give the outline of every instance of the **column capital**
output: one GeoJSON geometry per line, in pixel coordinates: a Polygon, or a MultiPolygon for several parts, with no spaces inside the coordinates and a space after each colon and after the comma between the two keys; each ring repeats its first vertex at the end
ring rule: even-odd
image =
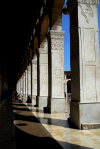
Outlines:
{"type": "Polygon", "coordinates": [[[47,37],[49,40],[50,36],[52,39],[64,39],[64,37],[65,31],[52,30],[51,29],[47,37]]]}
{"type": "Polygon", "coordinates": [[[37,59],[32,59],[32,64],[37,64],[37,59]]]}
{"type": "Polygon", "coordinates": [[[33,57],[32,62],[32,64],[37,64],[37,57],[36,53],[33,57]]]}
{"type": "Polygon", "coordinates": [[[48,50],[45,48],[38,48],[38,52],[42,54],[47,53],[48,53],[48,50]]]}
{"type": "Polygon", "coordinates": [[[65,32],[64,31],[50,30],[50,31],[47,38],[49,39],[47,40],[51,42],[52,43],[48,45],[51,46],[51,50],[58,50],[63,51],[63,44],[64,36],[65,32]]]}
{"type": "Polygon", "coordinates": [[[23,76],[25,76],[25,72],[24,71],[23,76]]]}
{"type": "Polygon", "coordinates": [[[83,3],[85,4],[98,5],[99,4],[99,0],[75,0],[79,3],[83,3]]]}
{"type": "Polygon", "coordinates": [[[31,71],[31,65],[26,67],[28,68],[28,71],[31,71]]]}
{"type": "Polygon", "coordinates": [[[68,9],[68,13],[70,14],[71,12],[78,3],[85,4],[94,5],[98,5],[99,4],[99,0],[68,0],[66,4],[68,9]]]}

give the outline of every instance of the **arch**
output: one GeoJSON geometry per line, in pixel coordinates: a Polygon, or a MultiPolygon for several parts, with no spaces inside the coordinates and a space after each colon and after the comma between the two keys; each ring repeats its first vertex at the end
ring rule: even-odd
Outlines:
{"type": "Polygon", "coordinates": [[[35,52],[36,54],[36,50],[38,47],[38,40],[37,36],[34,37],[33,46],[33,56],[34,54],[35,52]]]}
{"type": "Polygon", "coordinates": [[[42,48],[47,47],[47,41],[45,35],[48,31],[49,25],[49,16],[47,15],[46,14],[43,18],[43,20],[41,25],[40,38],[40,47],[42,48]]]}
{"type": "Polygon", "coordinates": [[[54,0],[53,6],[52,13],[51,26],[52,30],[63,30],[61,29],[62,23],[62,11],[63,5],[65,1],[66,0],[59,0],[61,1],[54,0]]]}

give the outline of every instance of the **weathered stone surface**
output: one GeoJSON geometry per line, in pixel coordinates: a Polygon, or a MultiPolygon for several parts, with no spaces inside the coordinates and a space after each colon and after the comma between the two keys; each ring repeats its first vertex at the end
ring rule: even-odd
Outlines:
{"type": "Polygon", "coordinates": [[[70,116],[71,122],[80,129],[82,124],[87,124],[87,123],[91,125],[93,123],[97,124],[100,123],[100,99],[99,94],[100,90],[99,86],[100,82],[99,73],[99,52],[98,33],[98,29],[97,8],[97,1],[88,1],[90,0],[85,1],[81,0],[82,1],[78,1],[80,3],[76,3],[77,1],[73,1],[69,0],[67,4],[69,13],[70,13],[70,27],[71,57],[71,99],[70,116]]]}
{"type": "Polygon", "coordinates": [[[25,101],[27,101],[27,90],[28,90],[27,88],[28,84],[27,86],[28,80],[28,75],[27,77],[28,73],[27,68],[25,71],[25,101]]]}
{"type": "Polygon", "coordinates": [[[37,81],[38,85],[37,96],[38,94],[37,101],[37,106],[47,106],[47,102],[48,90],[48,52],[47,48],[39,48],[38,51],[38,56],[37,54],[38,61],[37,65],[38,64],[37,68],[38,66],[37,73],[38,79],[37,81]]]}
{"type": "Polygon", "coordinates": [[[82,127],[82,131],[83,130],[93,129],[100,128],[100,124],[96,124],[94,123],[90,124],[88,123],[84,123],[86,124],[82,124],[81,129],[82,127]]]}
{"type": "Polygon", "coordinates": [[[73,10],[70,15],[70,24],[71,44],[71,69],[72,73],[71,77],[72,81],[72,101],[89,102],[93,102],[100,101],[99,94],[99,53],[98,34],[98,30],[97,11],[97,7],[94,5],[92,5],[78,4],[73,10]],[[77,15],[77,9],[79,13],[77,15]]]}
{"type": "Polygon", "coordinates": [[[32,104],[35,105],[36,105],[36,101],[37,91],[37,56],[36,54],[33,58],[32,63],[32,104]]]}
{"type": "Polygon", "coordinates": [[[36,99],[36,105],[39,107],[47,107],[47,96],[42,97],[44,96],[37,96],[36,99]]]}
{"type": "Polygon", "coordinates": [[[58,98],[59,99],[55,98],[48,98],[48,104],[49,112],[52,113],[65,113],[65,98],[60,98],[62,99],[58,98]]]}
{"type": "Polygon", "coordinates": [[[28,68],[28,85],[27,83],[28,87],[28,95],[31,95],[31,65],[29,65],[28,68]]]}
{"type": "MultiPolygon", "coordinates": [[[[85,4],[85,6],[94,5],[98,5],[99,4],[99,0],[73,0],[75,1],[71,0],[68,0],[67,2],[67,6],[69,14],[73,11],[74,7],[78,4],[80,5],[81,4],[85,4]]],[[[85,10],[88,12],[90,10],[85,10]]]]}
{"type": "Polygon", "coordinates": [[[49,69],[48,67],[49,73],[48,71],[49,79],[49,85],[48,92],[49,90],[48,96],[49,94],[48,103],[49,105],[48,106],[50,110],[51,113],[55,111],[59,112],[61,112],[59,111],[65,112],[65,105],[64,101],[65,103],[64,94],[64,59],[63,44],[64,32],[62,31],[58,31],[50,30],[50,34],[48,36],[48,49],[49,47],[48,51],[49,51],[48,55],[48,59],[49,65],[48,63],[49,69]],[[62,111],[60,108],[59,110],[61,104],[62,111]],[[62,107],[63,104],[63,109],[62,107]],[[62,103],[61,101],[62,99],[62,103]],[[58,104],[57,102],[58,100],[58,104]],[[57,108],[58,106],[58,110],[57,108]],[[56,104],[58,105],[55,105],[56,104]],[[55,110],[54,109],[55,107],[55,110]]]}
{"type": "Polygon", "coordinates": [[[99,128],[100,128],[99,125],[100,127],[100,103],[94,102],[96,103],[85,103],[71,102],[70,106],[71,105],[70,109],[71,107],[70,115],[70,119],[71,123],[73,123],[77,128],[82,129],[83,129],[83,126],[81,126],[85,124],[89,125],[89,129],[90,127],[90,126],[94,125],[99,128]]]}

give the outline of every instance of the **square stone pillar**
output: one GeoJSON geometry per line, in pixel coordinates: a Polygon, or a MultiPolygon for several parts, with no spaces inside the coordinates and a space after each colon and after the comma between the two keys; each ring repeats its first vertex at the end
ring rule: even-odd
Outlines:
{"type": "Polygon", "coordinates": [[[50,30],[48,37],[48,67],[49,65],[48,70],[48,74],[49,78],[48,83],[49,81],[48,85],[49,83],[48,92],[48,107],[50,111],[50,113],[61,113],[65,112],[65,106],[64,89],[64,56],[63,45],[64,33],[66,32],[54,30],[50,30]]]}
{"type": "Polygon", "coordinates": [[[19,94],[19,80],[17,83],[17,91],[19,94]]]}
{"type": "Polygon", "coordinates": [[[25,99],[25,73],[23,73],[23,102],[27,101],[25,99]]]}
{"type": "Polygon", "coordinates": [[[46,47],[46,49],[44,48],[40,48],[38,49],[37,60],[37,79],[38,77],[37,84],[37,97],[36,102],[37,106],[42,107],[47,107],[47,103],[48,91],[48,51],[46,47]]]}
{"type": "Polygon", "coordinates": [[[71,59],[71,94],[72,100],[71,98],[70,113],[70,120],[74,125],[80,129],[86,129],[91,128],[100,127],[100,102],[99,91],[100,93],[99,86],[100,79],[99,76],[99,53],[98,32],[98,18],[97,14],[98,0],[77,0],[71,1],[73,0],[68,0],[67,5],[68,11],[70,15],[70,29],[71,59]]]}
{"type": "Polygon", "coordinates": [[[19,79],[19,98],[20,100],[21,88],[21,79],[19,79]]]}
{"type": "Polygon", "coordinates": [[[28,70],[28,81],[27,88],[28,86],[27,90],[28,88],[28,92],[27,95],[28,93],[28,98],[32,99],[31,98],[31,65],[29,63],[28,70]]]}
{"type": "Polygon", "coordinates": [[[36,101],[37,91],[37,55],[35,55],[32,60],[32,104],[35,105],[36,105],[36,101]]]}
{"type": "Polygon", "coordinates": [[[18,93],[20,96],[20,80],[18,80],[18,93]]]}
{"type": "Polygon", "coordinates": [[[20,100],[22,100],[23,92],[23,75],[21,78],[21,87],[20,96],[20,100]]]}
{"type": "Polygon", "coordinates": [[[28,76],[27,78],[28,74],[27,76],[28,72],[28,70],[26,68],[25,73],[25,103],[27,100],[27,95],[28,97],[27,93],[28,87],[27,89],[28,84],[27,86],[28,82],[27,84],[28,80],[28,76]]]}

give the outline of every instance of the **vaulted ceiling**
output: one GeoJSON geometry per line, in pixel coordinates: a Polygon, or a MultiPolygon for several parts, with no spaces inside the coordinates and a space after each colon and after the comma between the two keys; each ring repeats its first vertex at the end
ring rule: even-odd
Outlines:
{"type": "Polygon", "coordinates": [[[2,48],[0,49],[2,53],[3,61],[7,67],[8,73],[9,78],[15,77],[16,79],[16,75],[20,67],[22,60],[23,57],[28,46],[31,34],[32,34],[32,29],[35,27],[36,23],[36,19],[38,18],[39,12],[40,7],[43,5],[43,0],[38,0],[36,1],[23,1],[25,2],[19,1],[21,2],[15,1],[11,1],[13,2],[7,1],[2,3],[2,9],[1,28],[2,36],[1,34],[2,41],[1,39],[2,48]]]}
{"type": "MultiPolygon", "coordinates": [[[[58,13],[56,7],[61,7],[62,9],[62,5],[60,4],[63,4],[64,0],[49,0],[51,1],[46,0],[35,0],[37,1],[23,1],[25,2],[19,1],[21,2],[15,1],[11,1],[13,2],[7,1],[3,1],[1,6],[2,8],[1,27],[1,33],[2,31],[1,38],[1,46],[0,50],[2,57],[3,62],[5,65],[7,69],[7,72],[9,80],[13,79],[15,80],[17,79],[17,75],[19,71],[23,58],[24,57],[26,52],[29,45],[29,42],[33,33],[33,29],[36,28],[36,21],[40,16],[40,12],[41,8],[44,4],[45,1],[46,1],[47,5],[47,10],[49,14],[51,10],[52,11],[58,13]],[[54,3],[54,11],[52,7],[54,3]]],[[[45,21],[44,23],[41,24],[45,24],[45,21]]],[[[42,39],[41,37],[40,41],[42,39]]],[[[49,24],[48,25],[49,27],[49,24]]]]}

